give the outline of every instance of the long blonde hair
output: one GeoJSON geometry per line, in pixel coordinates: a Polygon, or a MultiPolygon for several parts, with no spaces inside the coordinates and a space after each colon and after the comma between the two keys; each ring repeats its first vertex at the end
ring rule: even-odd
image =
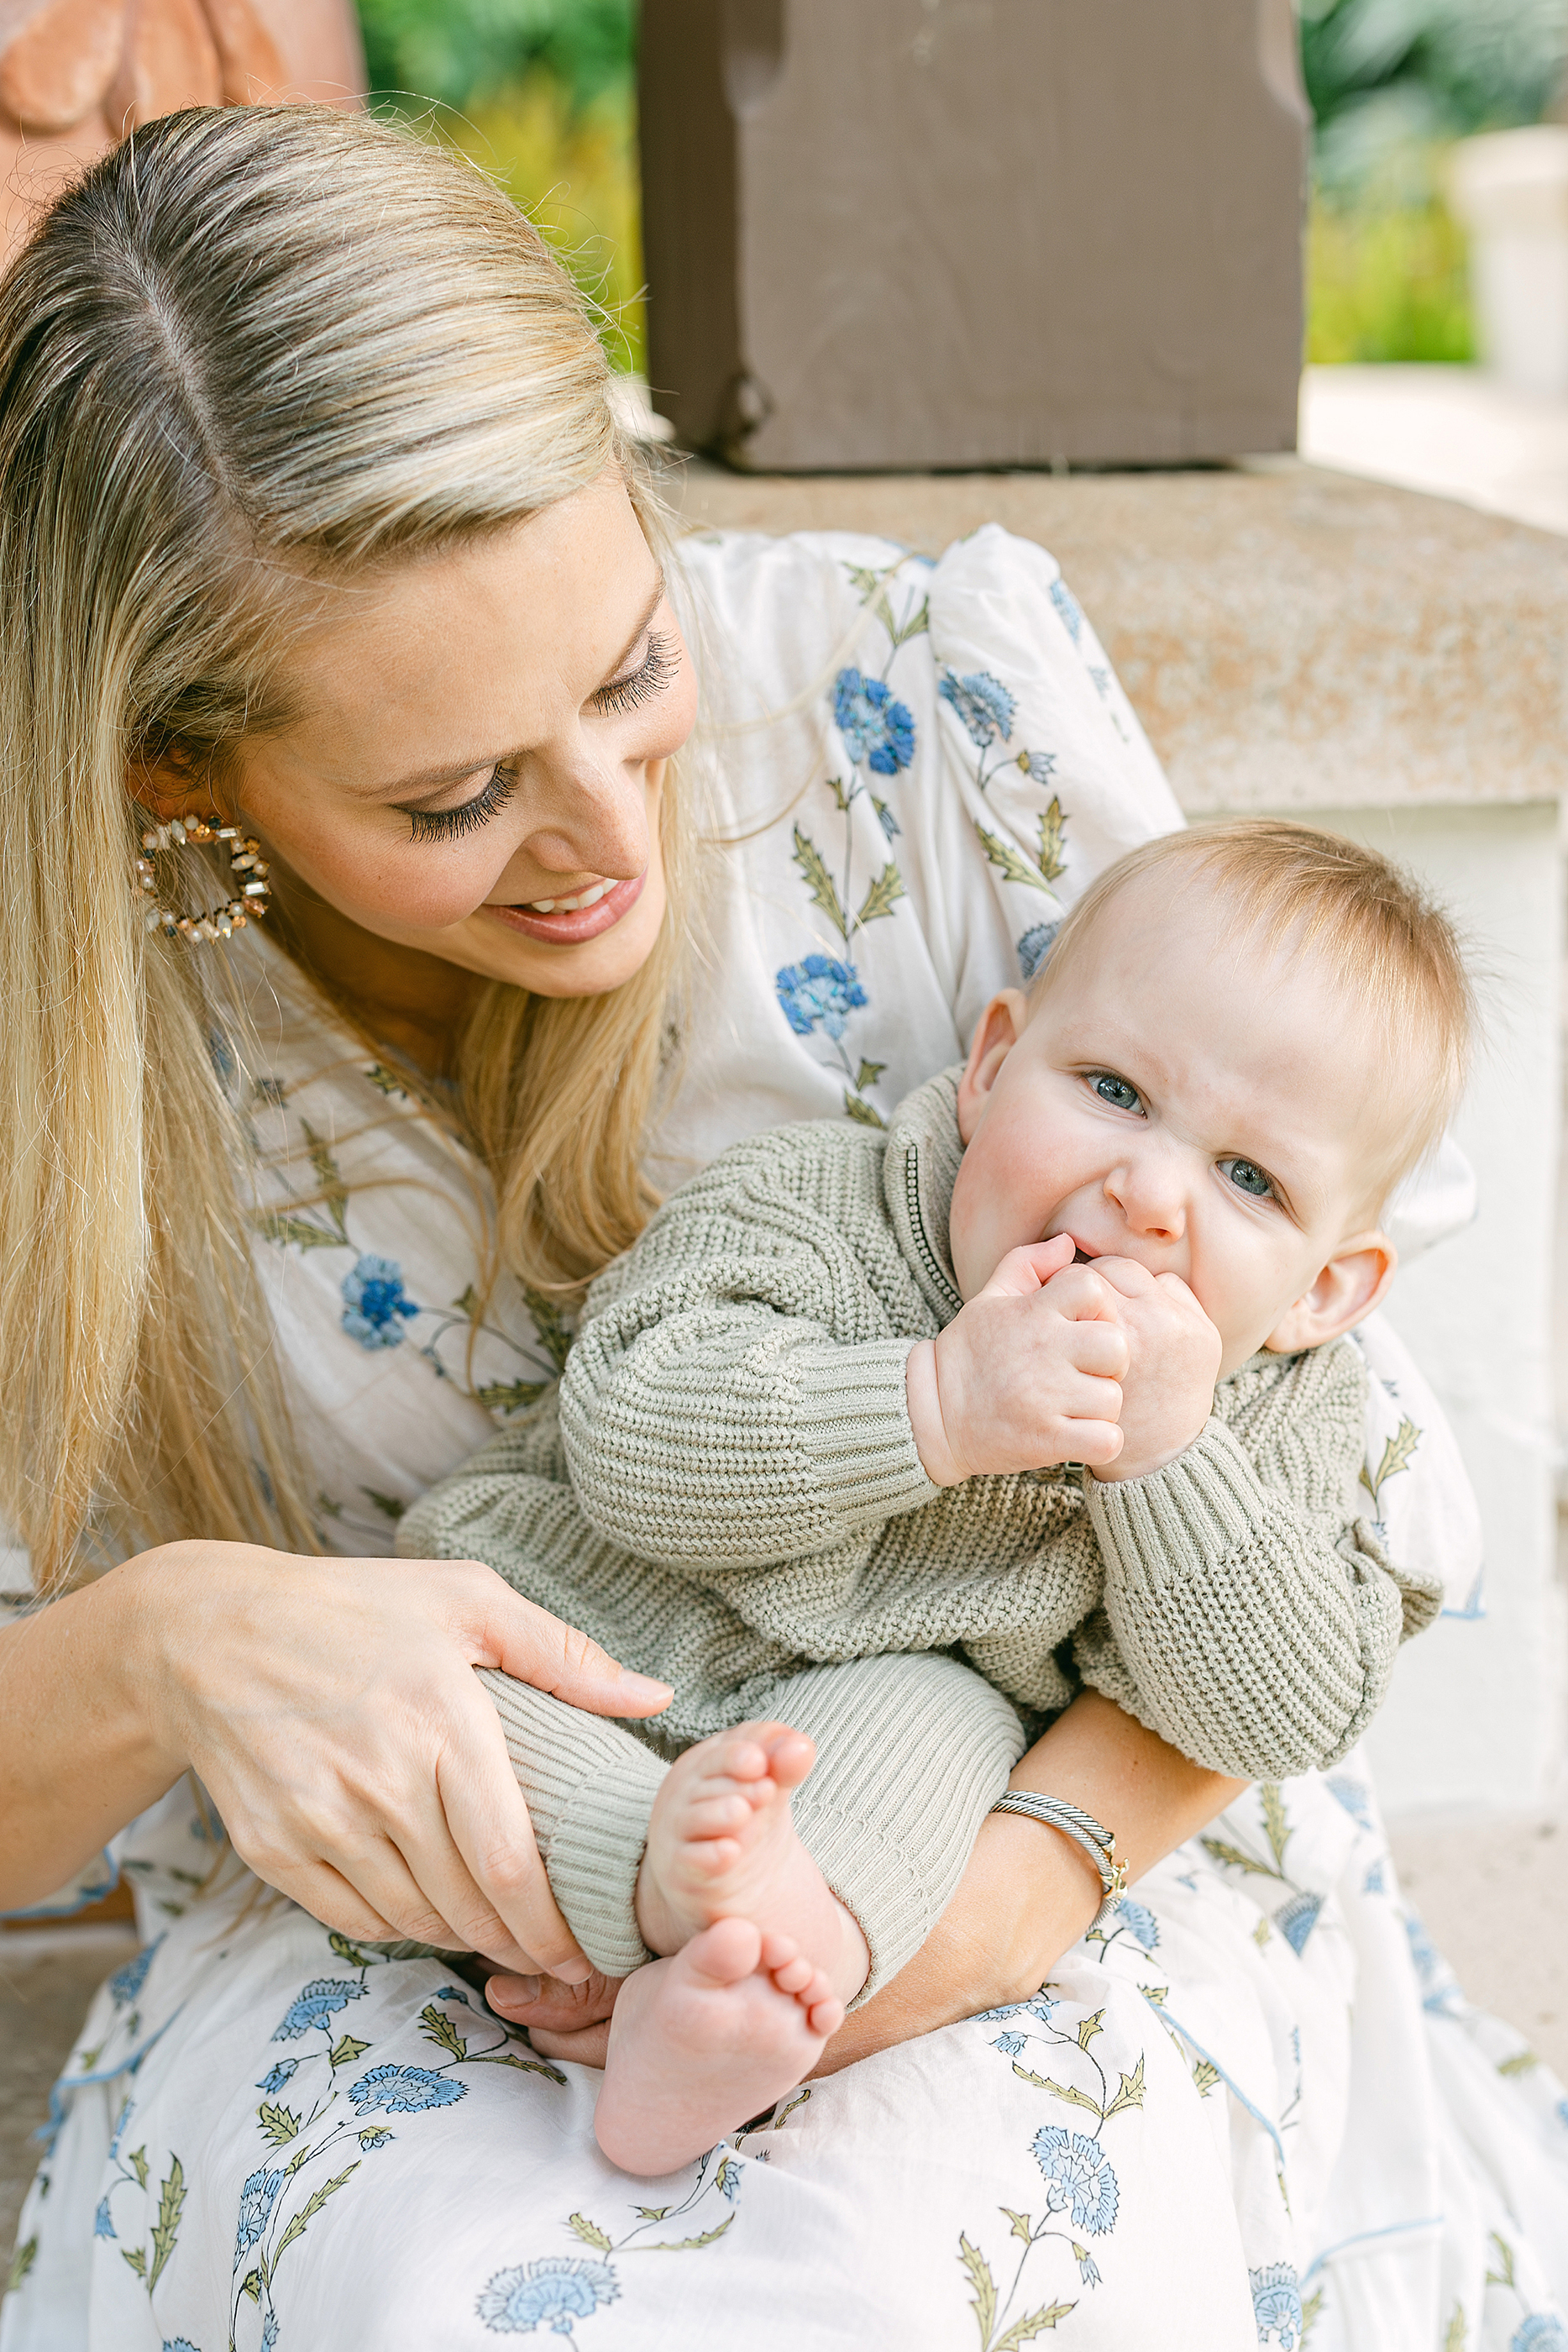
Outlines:
{"type": "MultiPolygon", "coordinates": [[[[90,1528],[113,1549],[196,1534],[318,1549],[268,1316],[252,1265],[242,1137],[214,1059],[214,953],[146,934],[131,866],[142,818],[127,793],[128,765],[170,750],[220,782],[241,733],[279,721],[278,660],[301,616],[301,586],[503,527],[620,467],[651,542],[664,545],[658,504],[609,406],[606,363],[586,308],[532,227],[476,171],[382,125],[321,108],[193,110],[142,129],[64,194],[0,283],[0,579],[6,628],[0,699],[0,1506],[46,1586],[68,1573],[90,1528]]],[[[500,1255],[527,1280],[570,1285],[631,1241],[651,1205],[638,1160],[655,1091],[680,926],[673,916],[638,977],[601,998],[549,1001],[492,984],[469,1024],[459,1064],[467,1123],[495,1177],[500,1255]]],[[[680,906],[685,827],[678,792],[665,789],[662,821],[673,908],[680,906]]]]}

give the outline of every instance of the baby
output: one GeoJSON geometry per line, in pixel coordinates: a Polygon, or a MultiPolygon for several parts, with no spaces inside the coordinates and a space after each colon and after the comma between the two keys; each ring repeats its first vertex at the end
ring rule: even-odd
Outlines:
{"type": "Polygon", "coordinates": [[[1385,1693],[1398,1643],[1437,1614],[1437,1586],[1390,1561],[1355,1506],[1366,1376],[1349,1332],[1385,1295],[1396,1258],[1379,1222],[1391,1192],[1440,1137],[1463,1085],[1471,997],[1452,929],[1398,870],[1351,843],[1281,823],[1233,824],[1153,841],[1112,866],[1070,913],[1030,994],[1007,990],[982,1014],[967,1062],[911,1094],[884,1134],[834,1120],[800,1124],[738,1144],[664,1205],[636,1245],[595,1283],[560,1386],[407,1515],[400,1540],[410,1554],[487,1559],[518,1589],[675,1690],[665,1716],[629,1731],[490,1676],[559,1906],[596,1968],[629,1979],[615,2009],[596,2129],[605,2153],[631,2172],[671,2172],[798,2083],[845,2012],[910,1958],[955,1891],[980,1824],[1041,1725],[1088,1684],[1202,1765],[1250,1780],[1329,1764],[1360,1737],[1385,1693]]]}

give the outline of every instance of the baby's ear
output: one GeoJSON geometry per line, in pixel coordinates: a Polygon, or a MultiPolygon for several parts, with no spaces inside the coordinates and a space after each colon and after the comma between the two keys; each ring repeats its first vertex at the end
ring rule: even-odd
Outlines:
{"type": "Polygon", "coordinates": [[[1379,1229],[1347,1238],[1321,1270],[1312,1286],[1288,1310],[1263,1344],[1270,1351],[1299,1353],[1327,1343],[1354,1327],[1375,1309],[1385,1296],[1398,1263],[1395,1246],[1379,1229]]]}
{"type": "Polygon", "coordinates": [[[1009,988],[991,999],[977,1024],[957,1097],[957,1117],[961,1139],[967,1148],[973,1139],[1003,1062],[1021,1034],[1028,1017],[1028,1002],[1022,991],[1009,988]]]}

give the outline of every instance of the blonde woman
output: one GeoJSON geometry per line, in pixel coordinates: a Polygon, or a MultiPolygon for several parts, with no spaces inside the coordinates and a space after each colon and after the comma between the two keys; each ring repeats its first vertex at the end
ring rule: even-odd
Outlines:
{"type": "MultiPolygon", "coordinates": [[[[1142,1885],[1113,1932],[1085,1940],[1100,1887],[1074,1845],[1029,1820],[994,1819],[941,1930],[832,2051],[833,2069],[637,2205],[592,2147],[593,2068],[615,1988],[590,1979],[549,1894],[482,1667],[633,1718],[660,1698],[480,1569],[389,1558],[402,1508],[553,1376],[578,1285],[634,1235],[661,1183],[757,1126],[815,1111],[871,1121],[956,1050],[978,1005],[1047,950],[1054,915],[1120,847],[1180,820],[1134,720],[1049,557],[988,530],[929,566],[876,541],[727,539],[671,550],[580,306],[526,223],[465,168],[361,121],[261,110],[179,115],[140,133],[61,201],[0,289],[0,578],[5,582],[0,1070],[0,1496],[45,1598],[0,1634],[0,1902],[57,1909],[120,1871],[135,1885],[145,1948],[100,1993],[60,2085],[0,2326],[4,2352],[463,2345],[542,2330],[589,2347],[826,2344],[1014,2347],[1057,2325],[1094,2352],[1125,2345],[1294,2347],[1312,2305],[1346,2346],[1427,2345],[1507,2223],[1513,2314],[1548,2312],[1568,2172],[1490,2066],[1463,2140],[1438,2099],[1391,1871],[1360,1774],[1241,1797],[1091,1695],[1048,1728],[1018,1776],[1112,1822],[1142,1885]],[[706,757],[695,749],[699,654],[710,702],[706,757]],[[1441,2166],[1467,2189],[1442,2231],[1441,2166]],[[1221,1836],[1181,1847],[1231,1797],[1221,1836]]],[[[1468,1505],[1438,1416],[1387,1334],[1367,1336],[1427,1436],[1390,1536],[1466,1587],[1468,1505]]]]}

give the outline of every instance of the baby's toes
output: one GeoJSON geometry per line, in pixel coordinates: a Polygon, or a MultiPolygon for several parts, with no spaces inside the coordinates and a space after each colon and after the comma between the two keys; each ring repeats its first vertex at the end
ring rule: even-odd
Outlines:
{"type": "Polygon", "coordinates": [[[680,1809],[679,1832],[683,1838],[698,1840],[708,1838],[740,1835],[749,1825],[753,1818],[753,1808],[744,1794],[720,1791],[694,1797],[680,1809]]]}
{"type": "Polygon", "coordinates": [[[795,1958],[769,1971],[773,1983],[779,1991],[793,1996],[803,1995],[821,1974],[804,1954],[799,1954],[795,1958]]]}
{"type": "Polygon", "coordinates": [[[843,2023],[846,2012],[843,2002],[826,1987],[824,1979],[824,1993],[821,1999],[809,2002],[804,1996],[800,1997],[810,2030],[815,2035],[825,2040],[836,2033],[843,2023]]]}

